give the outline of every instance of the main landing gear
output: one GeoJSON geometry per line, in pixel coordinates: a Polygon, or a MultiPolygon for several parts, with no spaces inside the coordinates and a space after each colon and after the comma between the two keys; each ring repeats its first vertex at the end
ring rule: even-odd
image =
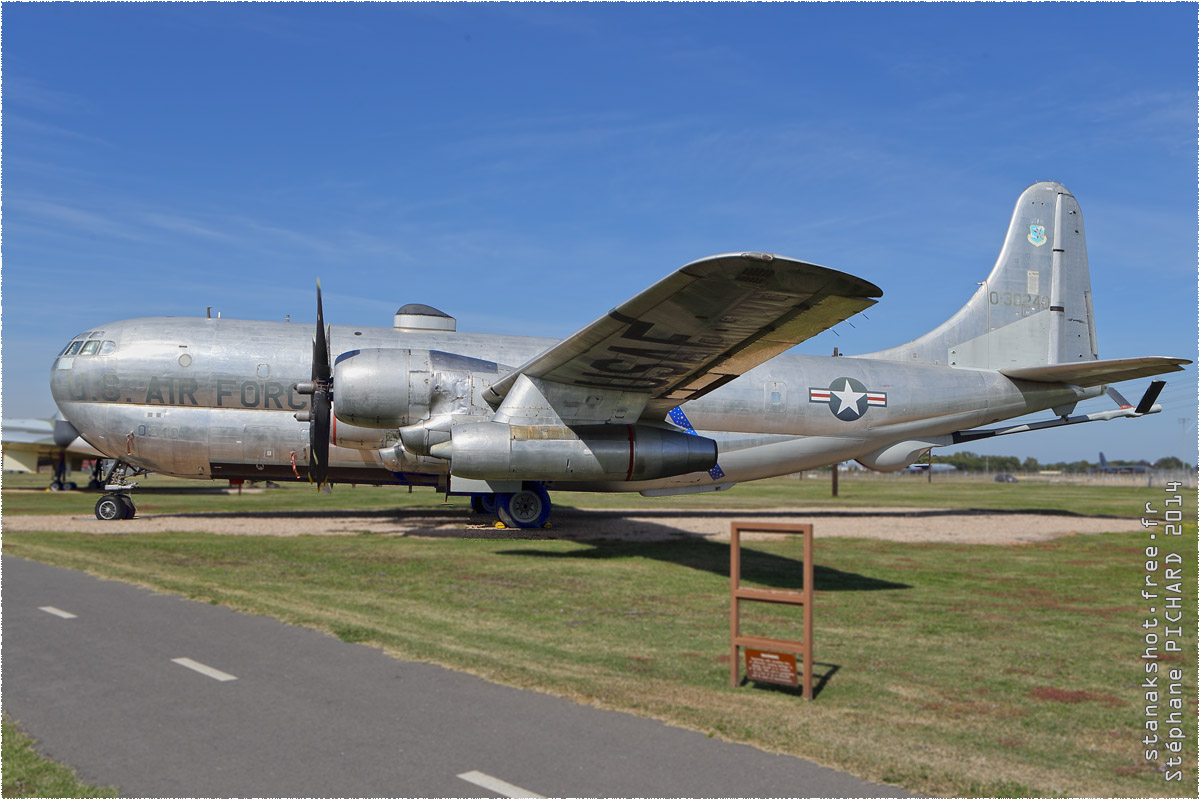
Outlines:
{"type": "Polygon", "coordinates": [[[108,492],[97,501],[94,511],[97,519],[105,521],[131,519],[136,515],[136,507],[128,493],[138,485],[128,481],[126,477],[146,474],[146,471],[129,465],[117,459],[103,481],[103,488],[108,492]]]}
{"type": "Polygon", "coordinates": [[[511,493],[479,494],[471,494],[471,505],[473,512],[481,514],[495,514],[506,527],[515,528],[541,528],[545,526],[549,518],[552,506],[548,493],[542,486],[534,486],[511,493]]]}

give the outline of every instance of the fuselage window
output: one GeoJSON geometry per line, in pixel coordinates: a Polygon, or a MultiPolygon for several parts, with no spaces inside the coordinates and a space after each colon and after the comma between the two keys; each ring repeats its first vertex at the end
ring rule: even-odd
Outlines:
{"type": "Polygon", "coordinates": [[[84,356],[96,354],[100,348],[101,342],[97,340],[93,340],[85,343],[79,355],[84,355],[84,356]]]}
{"type": "Polygon", "coordinates": [[[102,343],[98,354],[102,356],[112,354],[116,348],[115,341],[107,340],[102,343]]]}
{"type": "Polygon", "coordinates": [[[65,356],[73,356],[77,354],[84,343],[80,341],[76,341],[71,343],[71,344],[63,354],[65,356]]]}

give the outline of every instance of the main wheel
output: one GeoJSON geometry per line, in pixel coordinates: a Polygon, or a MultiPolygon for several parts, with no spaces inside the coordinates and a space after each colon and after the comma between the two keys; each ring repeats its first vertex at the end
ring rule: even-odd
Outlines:
{"type": "Polygon", "coordinates": [[[95,505],[95,515],[97,519],[108,521],[127,518],[127,506],[120,495],[108,494],[100,498],[95,505]]]}
{"type": "Polygon", "coordinates": [[[551,507],[550,499],[544,489],[539,487],[535,489],[524,489],[514,493],[497,495],[497,515],[506,526],[516,528],[541,528],[549,518],[551,507]]]}
{"type": "Polygon", "coordinates": [[[131,496],[120,494],[117,496],[122,504],[125,511],[123,519],[133,519],[136,513],[136,508],[131,496]]]}
{"type": "Polygon", "coordinates": [[[497,510],[497,495],[489,493],[471,495],[471,505],[473,513],[482,514],[495,514],[497,510]]]}
{"type": "Polygon", "coordinates": [[[56,479],[50,484],[49,489],[50,491],[55,492],[63,491],[65,487],[62,481],[56,479]]]}

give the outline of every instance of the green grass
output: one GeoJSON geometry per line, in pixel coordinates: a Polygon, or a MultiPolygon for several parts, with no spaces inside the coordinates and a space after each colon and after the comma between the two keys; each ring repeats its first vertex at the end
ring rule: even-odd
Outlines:
{"type": "Polygon", "coordinates": [[[44,758],[35,750],[35,742],[5,715],[2,724],[2,746],[0,756],[3,766],[3,797],[118,797],[116,790],[109,787],[96,787],[83,783],[71,769],[44,758]]]}
{"type": "MultiPolygon", "coordinates": [[[[1146,487],[1104,484],[1078,486],[1031,480],[1018,484],[997,484],[990,481],[938,476],[931,484],[922,475],[843,475],[837,498],[831,497],[829,474],[811,472],[804,478],[786,477],[741,484],[731,491],[685,496],[648,498],[635,494],[552,492],[554,506],[598,509],[819,508],[902,507],[967,508],[1020,511],[1061,511],[1093,515],[1136,516],[1148,491],[1146,487]]],[[[150,514],[244,511],[298,511],[349,508],[368,510],[441,507],[447,500],[431,488],[417,488],[411,493],[402,487],[336,485],[328,495],[318,492],[308,483],[286,483],[271,489],[226,495],[227,484],[219,481],[192,481],[153,475],[137,479],[140,486],[134,493],[139,513],[150,514]]],[[[99,495],[90,492],[44,492],[49,475],[8,475],[3,475],[3,512],[14,514],[90,514],[99,495]]],[[[466,506],[466,497],[450,497],[450,505],[466,506]]]]}
{"type": "MultiPolygon", "coordinates": [[[[1182,653],[1162,666],[1180,668],[1192,726],[1183,752],[1184,782],[1169,784],[1143,758],[1142,623],[1149,604],[1140,599],[1146,534],[1102,534],[1013,547],[902,543],[817,537],[815,651],[821,692],[812,704],[783,689],[728,686],[728,546],[695,537],[667,542],[580,542],[549,539],[422,539],[377,534],[341,537],[220,537],[199,533],[85,536],[71,533],[5,533],[4,552],[87,571],[324,630],[347,641],[378,645],[397,657],[434,662],[493,680],[660,719],[725,738],[809,758],[920,793],[982,796],[1194,796],[1196,791],[1195,685],[1195,526],[1174,547],[1184,555],[1187,619],[1182,653]]],[[[850,486],[846,480],[840,504],[1066,509],[1133,516],[1163,492],[1147,488],[924,484],[850,486]]],[[[802,555],[798,539],[745,545],[743,576],[757,584],[795,588],[802,555]]],[[[805,506],[805,491],[828,502],[828,486],[781,478],[715,496],[723,507],[805,506]]],[[[747,615],[748,632],[799,639],[800,616],[792,609],[755,605],[747,615]]],[[[338,488],[321,506],[349,508],[349,500],[410,497],[392,490],[338,488]]],[[[212,510],[238,508],[244,498],[220,497],[212,510]]],[[[619,504],[641,506],[642,498],[618,495],[619,504]]],[[[59,495],[30,494],[53,506],[59,495]]],[[[1194,492],[1184,516],[1195,519],[1194,492]]]]}

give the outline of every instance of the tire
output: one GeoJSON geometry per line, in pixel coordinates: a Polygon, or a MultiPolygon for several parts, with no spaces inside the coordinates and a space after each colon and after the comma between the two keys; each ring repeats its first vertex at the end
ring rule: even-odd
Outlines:
{"type": "Polygon", "coordinates": [[[56,480],[51,483],[49,487],[49,491],[55,492],[64,491],[64,485],[60,480],[56,480]]]}
{"type": "Polygon", "coordinates": [[[98,480],[92,479],[88,482],[87,489],[89,491],[98,491],[102,489],[102,483],[98,480]]]}
{"type": "Polygon", "coordinates": [[[126,519],[127,507],[120,495],[108,494],[100,498],[97,502],[94,509],[96,518],[100,520],[107,521],[126,519]]]}
{"type": "Polygon", "coordinates": [[[543,488],[525,489],[514,493],[497,495],[497,516],[508,528],[541,528],[549,518],[551,509],[550,499],[543,488]]]}
{"type": "Polygon", "coordinates": [[[485,494],[473,494],[471,497],[471,506],[473,513],[491,515],[497,513],[497,494],[483,493],[485,494]]]}
{"type": "Polygon", "coordinates": [[[125,514],[123,519],[133,519],[136,513],[136,508],[132,498],[126,495],[117,495],[124,509],[125,514]]]}
{"type": "Polygon", "coordinates": [[[64,489],[68,491],[75,491],[79,488],[75,482],[68,482],[64,485],[64,489]]]}

